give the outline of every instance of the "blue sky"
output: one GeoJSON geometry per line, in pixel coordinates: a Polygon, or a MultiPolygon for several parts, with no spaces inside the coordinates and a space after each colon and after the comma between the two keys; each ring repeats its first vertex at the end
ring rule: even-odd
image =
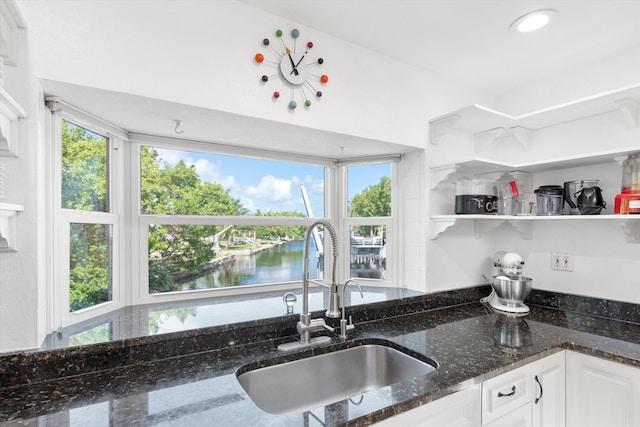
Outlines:
{"type": "MultiPolygon", "coordinates": [[[[300,186],[304,184],[310,199],[314,217],[324,216],[323,196],[324,192],[324,168],[319,166],[254,159],[156,148],[162,160],[174,166],[181,158],[188,165],[194,165],[197,173],[203,181],[217,182],[230,191],[231,196],[238,200],[253,213],[258,209],[262,212],[295,211],[305,213],[300,186]]],[[[349,174],[349,199],[370,185],[377,184],[382,176],[390,176],[390,164],[359,166],[351,168],[349,174]]]]}

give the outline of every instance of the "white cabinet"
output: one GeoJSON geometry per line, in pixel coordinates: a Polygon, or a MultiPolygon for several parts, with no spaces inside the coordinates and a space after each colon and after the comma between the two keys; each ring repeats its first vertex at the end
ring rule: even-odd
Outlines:
{"type": "Polygon", "coordinates": [[[525,426],[544,427],[563,427],[565,423],[565,352],[562,351],[543,359],[488,380],[483,383],[482,396],[482,425],[488,427],[508,426],[513,427],[525,426]]]}
{"type": "Polygon", "coordinates": [[[376,427],[396,427],[400,426],[407,427],[481,427],[480,404],[480,384],[478,384],[427,404],[417,408],[394,416],[375,424],[376,427]]]}
{"type": "Polygon", "coordinates": [[[454,427],[482,426],[487,427],[565,427],[565,351],[561,351],[538,361],[490,379],[481,384],[468,388],[409,411],[394,416],[375,424],[376,427],[454,427]]]}
{"type": "MultiPolygon", "coordinates": [[[[540,221],[557,221],[560,227],[568,221],[588,221],[589,226],[600,221],[615,221],[620,224],[629,242],[640,242],[640,217],[632,215],[502,216],[494,215],[453,215],[454,196],[453,181],[463,177],[485,177],[497,179],[506,173],[535,174],[556,170],[560,171],[580,166],[613,164],[631,153],[640,152],[640,85],[600,94],[520,116],[513,116],[478,105],[471,106],[431,120],[430,125],[431,143],[429,147],[431,193],[430,200],[430,238],[434,239],[459,222],[473,221],[476,238],[505,222],[510,223],[524,239],[532,239],[532,226],[540,221]],[[611,132],[604,136],[595,130],[604,128],[611,132]],[[594,131],[584,130],[593,125],[594,131]]],[[[526,185],[532,183],[530,178],[524,180],[526,185]]],[[[613,206],[608,206],[607,212],[613,212],[613,206]]]]}
{"type": "Polygon", "coordinates": [[[532,365],[533,390],[534,398],[532,405],[532,425],[535,427],[561,427],[565,426],[565,371],[566,373],[565,351],[563,351],[540,360],[532,365]]]}
{"type": "Polygon", "coordinates": [[[604,426],[627,427],[635,427],[640,426],[640,369],[614,362],[574,352],[567,351],[567,392],[566,411],[567,427],[600,427],[604,426]]]}
{"type": "Polygon", "coordinates": [[[640,426],[640,369],[630,366],[571,351],[562,351],[535,362],[490,379],[479,385],[471,387],[410,411],[404,412],[374,425],[381,427],[412,426],[419,427],[436,426],[440,427],[455,426],[512,427],[636,427],[640,426]]]}
{"type": "MultiPolygon", "coordinates": [[[[482,387],[482,421],[483,425],[492,425],[492,422],[506,416],[515,410],[530,403],[533,399],[533,385],[530,376],[530,366],[527,365],[485,381],[482,387]]],[[[531,415],[530,410],[528,416],[528,425],[530,425],[531,415]]]]}

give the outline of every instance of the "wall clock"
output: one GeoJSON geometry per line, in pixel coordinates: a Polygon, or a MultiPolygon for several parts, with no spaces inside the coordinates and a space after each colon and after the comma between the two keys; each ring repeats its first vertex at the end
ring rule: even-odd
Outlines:
{"type": "Polygon", "coordinates": [[[288,38],[284,36],[283,30],[275,31],[275,44],[268,38],[263,39],[262,44],[266,50],[264,54],[260,53],[255,54],[254,59],[258,64],[273,67],[273,74],[263,74],[260,80],[263,84],[273,86],[272,99],[277,100],[282,96],[289,96],[287,107],[291,110],[295,110],[299,105],[303,105],[308,109],[311,105],[311,98],[319,99],[324,95],[320,88],[327,84],[329,79],[326,74],[318,74],[318,69],[324,62],[324,58],[316,57],[312,54],[313,42],[309,41],[299,46],[300,33],[298,29],[292,29],[288,38]]]}

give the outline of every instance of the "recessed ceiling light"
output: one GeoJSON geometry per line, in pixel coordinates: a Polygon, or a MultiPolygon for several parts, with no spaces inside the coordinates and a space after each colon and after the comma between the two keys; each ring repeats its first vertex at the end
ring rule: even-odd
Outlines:
{"type": "Polygon", "coordinates": [[[529,32],[537,30],[547,25],[552,18],[558,13],[554,10],[549,9],[545,10],[541,10],[529,13],[519,18],[512,23],[510,27],[510,31],[515,32],[529,32]]]}

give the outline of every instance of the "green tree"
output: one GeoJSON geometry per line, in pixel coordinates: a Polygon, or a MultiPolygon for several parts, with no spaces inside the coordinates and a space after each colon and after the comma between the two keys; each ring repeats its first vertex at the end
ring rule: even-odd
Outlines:
{"type": "MultiPolygon", "coordinates": [[[[380,217],[391,216],[391,180],[388,176],[383,176],[378,184],[371,185],[359,193],[354,196],[350,203],[349,210],[351,217],[380,217]]],[[[358,232],[363,235],[368,235],[376,231],[370,226],[358,226],[358,232]]]]}
{"type": "Polygon", "coordinates": [[[61,164],[62,172],[61,177],[62,181],[61,192],[62,208],[69,209],[106,212],[108,208],[107,203],[107,138],[94,133],[63,120],[62,125],[62,155],[61,164]]]}
{"type": "Polygon", "coordinates": [[[70,310],[74,311],[92,306],[107,301],[111,300],[110,258],[111,254],[110,247],[110,226],[101,224],[81,224],[73,223],[70,228],[70,269],[69,273],[70,287],[70,310]]]}
{"type": "MultiPolygon", "coordinates": [[[[61,173],[61,207],[65,209],[108,212],[107,181],[107,138],[63,120],[61,136],[62,140],[61,173]]],[[[95,224],[72,223],[70,227],[69,302],[70,310],[75,311],[111,300],[111,279],[110,268],[111,248],[110,239],[111,229],[109,225],[95,224]]]]}
{"type": "MultiPolygon", "coordinates": [[[[146,214],[163,215],[216,215],[238,216],[246,213],[240,202],[230,196],[229,191],[224,189],[220,184],[202,181],[193,166],[188,166],[182,160],[173,166],[163,162],[156,150],[150,147],[143,147],[141,151],[141,211],[146,214]]],[[[150,259],[149,264],[149,292],[178,291],[178,287],[170,277],[183,273],[200,274],[203,266],[215,257],[213,246],[213,236],[223,228],[219,226],[209,226],[164,224],[150,226],[148,233],[150,259]]]]}
{"type": "MultiPolygon", "coordinates": [[[[288,237],[293,240],[303,240],[307,228],[304,226],[275,226],[256,226],[255,229],[257,238],[263,240],[274,240],[283,237],[288,237]]],[[[268,212],[263,214],[257,211],[257,215],[268,217],[306,217],[306,215],[298,212],[268,212]]]]}
{"type": "Polygon", "coordinates": [[[391,180],[388,176],[383,176],[378,184],[371,185],[358,194],[354,195],[349,208],[351,217],[380,217],[391,216],[391,180]]]}

